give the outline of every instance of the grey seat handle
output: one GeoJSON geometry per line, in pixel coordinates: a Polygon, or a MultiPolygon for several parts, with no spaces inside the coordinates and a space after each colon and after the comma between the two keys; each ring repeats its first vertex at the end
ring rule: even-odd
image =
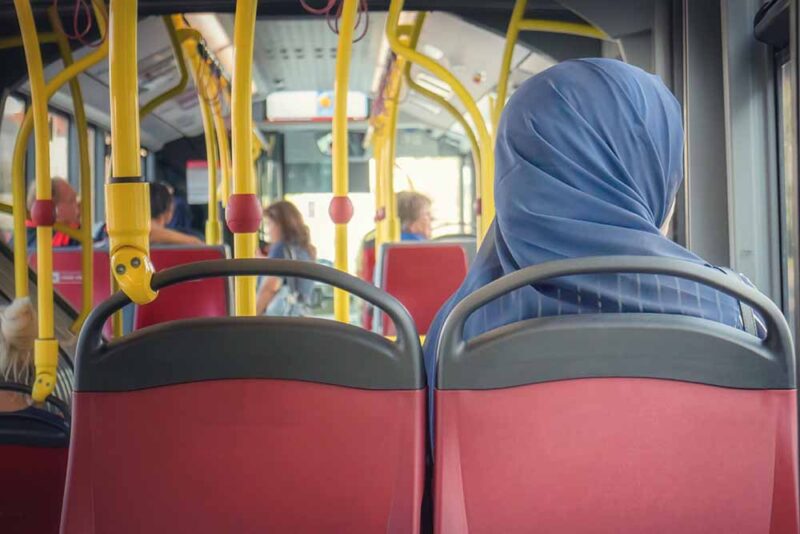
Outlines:
{"type": "Polygon", "coordinates": [[[747,304],[762,314],[766,322],[767,336],[762,342],[772,353],[779,355],[778,361],[784,361],[787,372],[794,372],[794,350],[792,337],[787,323],[779,308],[768,298],[736,277],[726,275],[716,269],[682,260],[643,256],[601,256],[552,261],[522,269],[494,281],[468,296],[455,306],[444,323],[438,351],[440,358],[458,359],[466,350],[466,343],[463,338],[464,328],[467,319],[477,309],[495,299],[516,289],[554,278],[574,275],[616,273],[630,273],[670,275],[700,283],[717,290],[747,304]]]}
{"type": "MultiPolygon", "coordinates": [[[[397,344],[402,353],[414,359],[420,359],[419,340],[414,322],[409,313],[402,304],[390,295],[358,278],[338,270],[311,262],[276,259],[229,259],[227,260],[207,260],[166,269],[155,274],[152,280],[152,289],[157,290],[182,282],[217,277],[242,276],[254,276],[259,275],[304,278],[328,284],[337,287],[357,296],[381,309],[391,317],[396,326],[397,334],[397,344]]],[[[123,292],[117,292],[94,309],[87,319],[81,331],[78,342],[79,353],[85,353],[86,348],[95,349],[101,346],[103,326],[110,316],[132,302],[123,292]]]]}

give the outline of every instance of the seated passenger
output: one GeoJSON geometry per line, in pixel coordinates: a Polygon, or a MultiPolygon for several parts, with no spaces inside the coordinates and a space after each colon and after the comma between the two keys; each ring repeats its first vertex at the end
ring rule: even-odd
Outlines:
{"type": "MultiPolygon", "coordinates": [[[[76,229],[80,227],[80,206],[77,193],[66,179],[54,176],[51,181],[51,193],[54,204],[56,222],[76,229]]],[[[52,241],[54,247],[78,246],[80,243],[62,232],[54,230],[52,241]]],[[[28,248],[35,248],[37,240],[36,227],[32,221],[26,220],[28,248]]],[[[32,209],[36,198],[36,184],[32,183],[28,190],[26,202],[29,214],[32,209]]]]}
{"type": "MultiPolygon", "coordinates": [[[[316,251],[310,241],[310,233],[299,210],[291,202],[280,201],[272,204],[264,210],[270,242],[268,258],[315,261],[316,251]]],[[[285,278],[268,276],[260,283],[257,296],[257,315],[264,314],[274,316],[300,316],[307,315],[315,282],[307,279],[285,278]]]]}
{"type": "Polygon", "coordinates": [[[432,203],[430,198],[421,193],[413,191],[403,191],[396,194],[397,211],[401,226],[401,241],[417,241],[430,240],[432,235],[432,219],[431,207],[432,203]]]}
{"type": "MultiPolygon", "coordinates": [[[[701,258],[664,236],[683,177],[683,135],[681,106],[659,78],[620,61],[605,59],[582,59],[559,64],[524,82],[510,99],[502,115],[497,137],[495,184],[496,217],[462,286],[439,311],[429,331],[424,350],[431,393],[435,383],[437,344],[445,318],[459,301],[498,278],[523,268],[555,260],[593,256],[634,255],[680,259],[713,268],[701,258]]],[[[646,312],[688,315],[714,320],[746,331],[739,302],[706,286],[669,276],[613,274],[563,277],[517,290],[481,307],[467,321],[464,333],[466,339],[514,322],[544,316],[584,313],[646,312]]]]}
{"type": "Polygon", "coordinates": [[[167,224],[172,220],[174,205],[172,192],[168,186],[159,182],[149,183],[150,197],[151,223],[150,240],[151,244],[168,244],[201,245],[205,243],[202,240],[194,236],[185,234],[181,232],[167,227],[167,224]]]}
{"type": "MultiPolygon", "coordinates": [[[[0,311],[0,381],[13,384],[31,386],[35,378],[34,357],[34,342],[37,336],[37,324],[36,315],[30,299],[26,297],[14,300],[11,304],[0,311]]],[[[0,389],[0,412],[12,412],[26,410],[40,410],[32,406],[30,396],[22,393],[0,389]]],[[[62,366],[60,362],[58,367],[56,389],[54,393],[56,397],[69,404],[71,399],[71,372],[67,366],[62,366]]]]}

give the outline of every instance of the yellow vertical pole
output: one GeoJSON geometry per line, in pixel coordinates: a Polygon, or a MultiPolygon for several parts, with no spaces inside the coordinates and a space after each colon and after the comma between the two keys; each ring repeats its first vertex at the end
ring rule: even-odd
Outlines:
{"type": "MultiPolygon", "coordinates": [[[[93,308],[93,247],[92,224],[92,180],[89,156],[88,128],[81,88],[78,80],[75,76],[69,82],[77,133],[80,177],[80,194],[81,198],[80,211],[80,227],[82,290],[82,304],[80,313],[72,327],[72,331],[78,331],[93,308]]],[[[48,16],[56,36],[56,40],[65,68],[74,63],[71,49],[56,8],[51,6],[48,10],[48,16]]],[[[105,22],[98,19],[100,25],[105,22]]]]}
{"type": "Polygon", "coordinates": [[[373,138],[373,149],[375,162],[376,178],[375,190],[376,216],[375,250],[380,251],[382,245],[390,241],[391,237],[387,213],[388,209],[386,175],[386,168],[385,161],[386,153],[385,120],[382,115],[376,121],[373,138]]]}
{"type": "Polygon", "coordinates": [[[517,42],[520,29],[519,24],[524,16],[527,5],[527,0],[516,0],[507,29],[504,51],[501,62],[499,80],[497,86],[497,93],[492,110],[492,131],[495,138],[502,110],[504,108],[507,97],[507,89],[514,49],[517,42]]]}
{"type": "Polygon", "coordinates": [[[112,174],[106,186],[106,209],[112,272],[120,288],[137,304],[145,304],[155,299],[156,294],[151,287],[151,281],[154,270],[149,257],[150,212],[149,187],[141,175],[139,115],[137,54],[137,0],[110,0],[109,51],[109,84],[112,151],[112,174]]]}
{"type": "MultiPolygon", "coordinates": [[[[212,112],[215,132],[217,137],[217,144],[219,151],[219,158],[221,174],[220,193],[220,200],[223,207],[227,206],[228,198],[230,194],[230,150],[227,130],[222,112],[220,99],[218,94],[217,98],[212,103],[212,112]]],[[[223,91],[220,86],[218,91],[223,91]]]]}
{"type": "MultiPolygon", "coordinates": [[[[14,245],[15,297],[27,297],[29,293],[28,283],[27,240],[25,223],[27,215],[26,202],[26,189],[24,167],[25,155],[30,135],[33,129],[33,117],[32,110],[28,109],[22,122],[16,139],[13,153],[11,174],[12,178],[13,215],[14,225],[14,245]]],[[[107,38],[94,50],[71,64],[55,75],[45,87],[46,96],[47,100],[65,83],[106,57],[108,49],[107,38]]],[[[102,0],[94,0],[93,5],[101,34],[105,36],[106,30],[106,16],[102,0]]]]}
{"type": "MultiPolygon", "coordinates": [[[[261,221],[260,204],[256,196],[255,179],[252,167],[252,108],[251,93],[254,38],[257,7],[257,0],[239,0],[236,4],[234,31],[234,68],[232,84],[232,127],[233,193],[229,200],[226,216],[229,227],[234,234],[234,252],[236,258],[251,258],[255,256],[257,245],[257,231],[261,221]]],[[[235,304],[236,314],[240,316],[255,316],[256,278],[251,276],[235,278],[235,304]]]]}
{"type": "MultiPolygon", "coordinates": [[[[348,196],[349,190],[347,100],[349,85],[349,77],[353,36],[358,4],[358,0],[343,0],[343,5],[339,30],[334,89],[333,148],[333,196],[330,211],[335,227],[335,268],[344,271],[348,271],[348,257],[347,224],[352,214],[352,205],[348,196]]],[[[334,288],[334,315],[338,321],[349,322],[349,294],[342,289],[334,288]]]]}
{"type": "Polygon", "coordinates": [[[36,27],[29,0],[14,0],[22,37],[29,78],[34,125],[36,172],[36,201],[32,215],[34,221],[37,225],[37,270],[39,274],[37,287],[38,323],[38,335],[34,345],[34,356],[36,375],[32,393],[33,401],[42,402],[54,391],[57,376],[58,356],[58,343],[54,336],[52,262],[52,226],[55,216],[52,200],[50,169],[47,101],[43,66],[36,27]]]}
{"type": "Polygon", "coordinates": [[[399,17],[404,5],[404,0],[391,0],[386,25],[386,36],[392,50],[399,56],[403,57],[408,61],[419,65],[433,74],[449,85],[464,105],[476,129],[480,146],[480,163],[481,167],[479,187],[480,211],[478,239],[480,241],[489,229],[494,218],[494,159],[492,139],[486,124],[474,100],[469,92],[455,76],[436,61],[425,55],[418,52],[401,41],[398,31],[399,17]]]}

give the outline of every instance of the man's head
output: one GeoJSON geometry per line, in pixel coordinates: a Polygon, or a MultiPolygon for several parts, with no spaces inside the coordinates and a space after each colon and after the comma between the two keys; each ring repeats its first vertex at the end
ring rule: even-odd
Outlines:
{"type": "Polygon", "coordinates": [[[412,191],[404,191],[397,194],[397,208],[402,230],[406,232],[423,236],[427,239],[431,239],[432,229],[432,218],[431,207],[432,203],[429,197],[423,194],[412,191]]]}
{"type": "MultiPolygon", "coordinates": [[[[80,206],[77,193],[65,179],[60,177],[53,177],[51,180],[51,194],[55,209],[56,222],[71,225],[76,225],[80,224],[80,206]]],[[[36,199],[36,190],[35,183],[32,183],[28,191],[27,200],[27,207],[30,212],[36,199]]]]}
{"type": "Polygon", "coordinates": [[[164,227],[172,219],[174,208],[174,203],[173,194],[171,188],[165,184],[160,182],[149,183],[150,198],[151,221],[164,227]]]}

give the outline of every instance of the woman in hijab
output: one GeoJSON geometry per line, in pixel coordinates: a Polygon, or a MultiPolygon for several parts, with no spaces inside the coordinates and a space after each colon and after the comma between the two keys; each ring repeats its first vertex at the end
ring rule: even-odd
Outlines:
{"type": "MultiPolygon", "coordinates": [[[[592,256],[635,255],[674,258],[711,266],[691,252],[664,236],[660,229],[668,225],[683,175],[683,135],[680,105],[659,78],[627,64],[609,59],[586,59],[563,62],[526,81],[512,96],[503,113],[497,136],[495,190],[496,218],[462,286],[437,313],[424,347],[430,392],[435,384],[436,350],[443,321],[459,301],[492,281],[522,268],[554,260],[592,256]]],[[[504,325],[531,318],[564,314],[638,312],[680,314],[701,317],[744,329],[739,303],[730,297],[696,283],[668,276],[611,274],[562,277],[514,291],[478,309],[466,323],[465,338],[470,338],[504,325]]]]}

